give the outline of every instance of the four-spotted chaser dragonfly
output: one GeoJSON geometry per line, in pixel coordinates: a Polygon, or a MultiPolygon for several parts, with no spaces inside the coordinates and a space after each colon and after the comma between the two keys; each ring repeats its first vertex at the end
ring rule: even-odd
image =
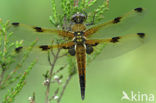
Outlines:
{"type": "MultiPolygon", "coordinates": [[[[58,35],[64,37],[68,38],[70,41],[65,43],[63,43],[56,45],[42,45],[38,47],[44,51],[46,51],[53,48],[59,48],[68,49],[69,54],[72,56],[76,56],[77,64],[79,75],[80,84],[81,92],[81,96],[83,100],[85,96],[86,78],[86,54],[90,54],[93,52],[93,48],[99,44],[102,43],[113,44],[117,44],[118,42],[122,42],[122,40],[126,40],[127,38],[131,38],[144,39],[145,35],[146,37],[145,33],[127,34],[127,35],[111,37],[112,38],[96,39],[89,39],[87,38],[93,35],[102,28],[109,28],[113,26],[114,25],[120,24],[120,22],[124,22],[125,21],[123,20],[132,15],[137,15],[135,16],[142,14],[144,10],[143,8],[136,8],[121,16],[114,18],[114,19],[107,22],[102,23],[89,28],[90,29],[86,29],[86,25],[83,23],[86,21],[87,17],[82,13],[78,13],[74,14],[71,18],[71,20],[74,24],[71,27],[71,31],[66,30],[50,29],[45,29],[45,28],[29,26],[24,24],[21,24],[17,22],[12,23],[13,26],[17,27],[19,26],[28,27],[36,31],[37,32],[44,33],[48,32],[49,33],[53,33],[58,35]]],[[[16,51],[18,51],[24,47],[18,47],[20,48],[16,48],[16,51]]],[[[100,34],[103,35],[109,35],[107,34],[100,34]]],[[[112,30],[113,32],[113,29],[112,30]]]]}

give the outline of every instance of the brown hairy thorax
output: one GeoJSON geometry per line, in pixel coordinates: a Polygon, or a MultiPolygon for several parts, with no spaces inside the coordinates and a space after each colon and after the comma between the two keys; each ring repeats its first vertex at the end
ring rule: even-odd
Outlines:
{"type": "Polygon", "coordinates": [[[75,24],[72,26],[72,30],[73,32],[82,31],[86,30],[86,26],[83,24],[75,24]]]}

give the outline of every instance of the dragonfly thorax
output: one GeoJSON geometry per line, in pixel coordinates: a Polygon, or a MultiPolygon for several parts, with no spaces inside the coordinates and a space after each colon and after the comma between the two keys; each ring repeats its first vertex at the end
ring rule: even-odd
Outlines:
{"type": "Polygon", "coordinates": [[[74,37],[73,41],[74,41],[76,45],[84,45],[84,44],[86,40],[84,34],[84,32],[82,31],[77,31],[79,32],[74,32],[74,37]]]}

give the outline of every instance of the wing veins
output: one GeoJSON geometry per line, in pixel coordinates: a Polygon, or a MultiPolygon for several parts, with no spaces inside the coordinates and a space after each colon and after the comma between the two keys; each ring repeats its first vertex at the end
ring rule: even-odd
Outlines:
{"type": "Polygon", "coordinates": [[[60,36],[64,37],[73,38],[74,36],[75,35],[71,32],[63,30],[51,29],[47,29],[35,26],[30,26],[28,25],[15,22],[11,24],[15,27],[21,26],[35,31],[35,32],[44,33],[55,33],[59,35],[60,36]]]}
{"type": "Polygon", "coordinates": [[[123,20],[125,19],[129,16],[135,14],[140,15],[136,13],[142,13],[143,9],[144,8],[137,8],[133,10],[132,10],[125,14],[121,16],[114,18],[114,19],[103,23],[89,29],[85,31],[85,35],[86,37],[90,36],[95,33],[103,27],[106,27],[104,28],[109,27],[112,25],[115,25],[121,22],[121,21],[125,21],[123,20]]]}

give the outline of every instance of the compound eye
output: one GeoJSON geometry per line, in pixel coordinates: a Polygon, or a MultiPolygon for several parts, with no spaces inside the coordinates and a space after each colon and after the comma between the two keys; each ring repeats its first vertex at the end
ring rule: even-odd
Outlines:
{"type": "Polygon", "coordinates": [[[79,24],[83,23],[86,19],[87,18],[83,15],[79,14],[74,14],[76,15],[73,15],[71,20],[77,24],[79,24]]]}
{"type": "Polygon", "coordinates": [[[70,20],[74,22],[75,20],[75,18],[73,18],[70,20]]]}
{"type": "Polygon", "coordinates": [[[83,23],[86,19],[86,17],[85,16],[81,16],[80,19],[80,21],[78,22],[83,23]]]}
{"type": "Polygon", "coordinates": [[[73,22],[78,23],[79,23],[80,19],[79,21],[79,17],[73,17],[72,20],[73,22]]]}
{"type": "Polygon", "coordinates": [[[75,22],[75,21],[77,17],[75,16],[74,15],[71,19],[71,21],[75,22]]]}

